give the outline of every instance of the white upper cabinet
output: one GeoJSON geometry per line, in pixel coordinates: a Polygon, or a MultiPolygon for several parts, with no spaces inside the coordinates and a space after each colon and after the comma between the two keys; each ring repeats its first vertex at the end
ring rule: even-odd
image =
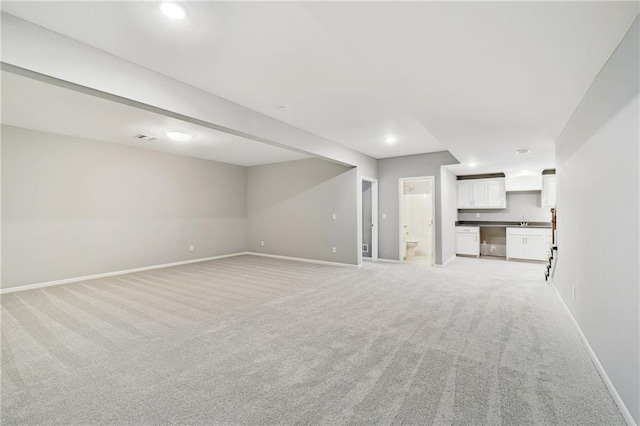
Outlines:
{"type": "Polygon", "coordinates": [[[505,180],[503,179],[495,179],[487,182],[487,206],[494,208],[506,208],[506,203],[505,180]]]}
{"type": "Polygon", "coordinates": [[[487,190],[487,185],[485,181],[472,181],[472,204],[474,208],[484,208],[488,206],[487,195],[488,191],[487,190]]]}
{"type": "Polygon", "coordinates": [[[505,178],[492,178],[490,179],[483,179],[461,180],[457,181],[457,209],[497,209],[506,207],[505,178]]]}
{"type": "Polygon", "coordinates": [[[472,208],[473,206],[472,202],[473,198],[472,185],[472,181],[467,180],[465,181],[457,181],[457,208],[472,208]]]}
{"type": "Polygon", "coordinates": [[[546,207],[550,208],[555,207],[556,201],[556,175],[543,175],[542,180],[542,192],[541,203],[543,208],[546,207]]]}

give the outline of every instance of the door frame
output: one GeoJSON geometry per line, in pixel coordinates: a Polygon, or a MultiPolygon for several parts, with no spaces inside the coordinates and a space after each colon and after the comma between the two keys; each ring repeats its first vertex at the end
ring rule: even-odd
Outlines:
{"type": "Polygon", "coordinates": [[[404,191],[403,186],[404,182],[419,181],[431,181],[431,208],[432,222],[431,245],[431,266],[435,266],[435,230],[436,226],[435,215],[436,211],[435,206],[435,176],[425,176],[407,177],[399,178],[398,183],[398,194],[399,214],[398,221],[399,241],[398,245],[399,251],[399,261],[404,264],[403,251],[404,244],[403,223],[403,212],[404,214],[403,201],[404,191]]]}
{"type": "MultiPolygon", "coordinates": [[[[360,198],[362,197],[363,182],[366,181],[371,183],[371,201],[372,233],[370,252],[371,252],[371,261],[378,261],[378,228],[379,230],[378,221],[378,179],[361,176],[359,188],[360,198]]],[[[358,250],[359,248],[359,259],[365,259],[362,255],[362,241],[363,239],[362,232],[359,232],[360,236],[358,250]]],[[[361,201],[360,206],[360,218],[363,218],[363,204],[361,201]]]]}

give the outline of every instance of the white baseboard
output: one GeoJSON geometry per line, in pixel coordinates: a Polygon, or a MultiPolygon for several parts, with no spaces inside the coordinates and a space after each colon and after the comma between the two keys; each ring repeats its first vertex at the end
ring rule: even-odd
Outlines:
{"type": "Polygon", "coordinates": [[[196,259],[149,266],[131,269],[97,274],[72,278],[65,279],[33,284],[0,289],[0,294],[16,292],[65,284],[76,282],[102,278],[150,270],[201,262],[248,254],[247,252],[239,252],[230,254],[196,259]]]}
{"type": "Polygon", "coordinates": [[[434,265],[434,266],[442,268],[446,267],[446,265],[452,261],[452,260],[456,258],[456,256],[455,254],[453,255],[441,265],[434,265]]]}
{"type": "Polygon", "coordinates": [[[304,258],[285,256],[253,252],[247,252],[243,254],[245,254],[258,256],[278,259],[295,261],[307,263],[321,264],[325,265],[345,267],[355,268],[359,268],[361,265],[352,264],[348,264],[336,262],[326,261],[304,258]]]}
{"type": "Polygon", "coordinates": [[[601,363],[589,343],[581,328],[553,282],[551,282],[551,286],[567,312],[579,334],[581,339],[585,345],[590,356],[597,370],[617,405],[628,426],[638,426],[616,389],[601,363]]]}

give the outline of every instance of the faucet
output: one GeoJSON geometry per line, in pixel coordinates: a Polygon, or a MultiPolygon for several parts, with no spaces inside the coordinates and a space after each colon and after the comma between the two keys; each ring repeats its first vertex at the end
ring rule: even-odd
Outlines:
{"type": "Polygon", "coordinates": [[[528,226],[528,222],[525,221],[525,216],[523,213],[522,217],[522,221],[520,222],[520,226],[528,226]]]}

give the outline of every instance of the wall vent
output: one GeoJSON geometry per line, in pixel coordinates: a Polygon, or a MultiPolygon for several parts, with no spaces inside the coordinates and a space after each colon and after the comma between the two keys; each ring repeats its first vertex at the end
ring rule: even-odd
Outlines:
{"type": "Polygon", "coordinates": [[[137,139],[148,141],[154,141],[158,140],[158,138],[150,135],[144,134],[139,134],[134,137],[137,139]]]}

